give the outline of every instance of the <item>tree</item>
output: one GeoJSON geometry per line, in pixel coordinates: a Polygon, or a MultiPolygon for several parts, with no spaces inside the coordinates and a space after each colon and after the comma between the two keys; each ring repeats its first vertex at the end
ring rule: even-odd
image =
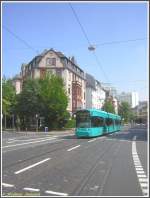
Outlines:
{"type": "Polygon", "coordinates": [[[16,96],[15,87],[14,87],[11,79],[7,79],[4,77],[3,76],[2,83],[2,112],[5,118],[5,129],[6,127],[6,122],[7,118],[11,119],[11,117],[15,112],[16,96]]]}
{"type": "Polygon", "coordinates": [[[40,100],[42,101],[41,112],[42,116],[46,117],[45,118],[45,123],[50,129],[53,128],[60,128],[64,126],[67,119],[68,119],[69,115],[70,114],[66,111],[68,104],[68,98],[66,92],[64,88],[64,84],[62,78],[58,76],[51,74],[47,74],[44,79],[41,79],[40,82],[40,88],[41,86],[40,95],[40,100]]]}
{"type": "Polygon", "coordinates": [[[40,88],[39,81],[36,79],[34,79],[34,80],[29,78],[25,80],[23,84],[22,91],[21,93],[17,95],[17,101],[16,110],[19,116],[22,128],[25,129],[30,127],[32,123],[36,120],[36,114],[37,116],[40,112],[40,104],[41,106],[39,95],[40,97],[40,88]]]}
{"type": "Polygon", "coordinates": [[[12,80],[10,79],[6,79],[5,76],[2,80],[2,112],[5,114],[10,115],[10,114],[12,111],[12,109],[16,101],[16,95],[15,88],[12,83],[12,80]]]}
{"type": "Polygon", "coordinates": [[[106,100],[102,108],[102,110],[103,110],[110,113],[115,113],[115,110],[113,105],[111,101],[108,101],[106,100]]]}
{"type": "Polygon", "coordinates": [[[18,114],[20,118],[22,128],[27,128],[31,127],[31,124],[35,123],[35,120],[37,123],[39,118],[44,118],[44,125],[48,127],[50,128],[48,129],[56,128],[60,128],[64,126],[69,116],[68,112],[66,111],[68,103],[68,100],[67,95],[64,89],[63,79],[59,77],[51,74],[47,74],[44,78],[40,79],[28,79],[23,83],[22,92],[18,95],[17,99],[17,103],[16,107],[18,114]]]}
{"type": "Polygon", "coordinates": [[[121,104],[119,106],[118,113],[124,120],[124,122],[129,122],[132,118],[133,120],[133,116],[134,116],[131,110],[131,108],[128,102],[121,102],[121,104]]]}

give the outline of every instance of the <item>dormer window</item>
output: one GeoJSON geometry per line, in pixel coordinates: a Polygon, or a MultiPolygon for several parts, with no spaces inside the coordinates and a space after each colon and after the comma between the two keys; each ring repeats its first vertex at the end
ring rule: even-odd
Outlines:
{"type": "Polygon", "coordinates": [[[56,58],[47,58],[46,61],[46,65],[49,66],[56,66],[56,58]]]}

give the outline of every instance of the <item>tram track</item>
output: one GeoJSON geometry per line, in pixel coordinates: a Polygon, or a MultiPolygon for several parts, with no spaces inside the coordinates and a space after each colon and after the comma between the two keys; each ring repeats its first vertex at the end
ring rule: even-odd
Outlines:
{"type": "MultiPolygon", "coordinates": [[[[20,165],[22,163],[29,162],[27,161],[33,160],[37,158],[38,158],[42,157],[42,159],[45,155],[54,153],[55,152],[66,149],[69,147],[69,148],[74,146],[76,145],[75,141],[74,143],[68,145],[64,145],[64,144],[60,147],[58,147],[49,151],[44,151],[41,153],[35,156],[36,155],[32,155],[29,157],[20,161],[20,160],[17,161],[8,165],[6,165],[3,167],[3,171],[9,169],[11,166],[11,168],[17,166],[15,165],[20,165]]],[[[60,144],[59,140],[58,142],[53,142],[51,146],[52,148],[52,146],[56,146],[60,144]]],[[[88,142],[79,141],[81,142],[78,142],[78,144],[83,144],[88,142]]],[[[43,145],[40,145],[41,148],[43,145]]],[[[45,148],[44,148],[45,150],[47,149],[45,148]]],[[[104,141],[103,139],[102,141],[104,141]]],[[[39,149],[40,151],[40,148],[39,149]]]]}
{"type": "MultiPolygon", "coordinates": [[[[101,159],[102,161],[105,155],[109,150],[113,148],[114,144],[116,147],[116,145],[114,142],[106,148],[96,161],[89,171],[83,178],[78,185],[71,194],[76,196],[80,196],[81,193],[88,183],[89,181],[96,171],[98,166],[99,166],[99,163],[98,163],[101,159]]],[[[112,163],[111,163],[108,168],[104,176],[104,183],[98,188],[97,195],[98,193],[102,194],[103,187],[106,182],[108,176],[110,172],[112,167],[112,163]]]]}
{"type": "MultiPolygon", "coordinates": [[[[45,153],[41,153],[41,154],[35,157],[34,155],[34,159],[42,156],[42,157],[47,154],[63,149],[66,149],[66,153],[67,155],[67,150],[66,148],[76,145],[76,143],[74,143],[69,145],[63,146],[60,148],[55,149],[45,153]]],[[[20,180],[19,183],[19,185],[15,185],[19,191],[20,188],[20,190],[23,188],[21,187],[26,185],[26,183],[30,182],[30,178],[27,178],[23,181],[20,180]]],[[[104,140],[103,138],[100,142],[99,140],[100,140],[98,137],[97,141],[98,139],[97,143],[101,143],[99,142],[104,143],[100,145],[101,149],[104,145],[105,138],[104,140]]],[[[33,156],[20,162],[19,164],[25,162],[26,162],[32,159],[33,161],[33,156]]],[[[15,165],[18,165],[18,163],[13,163],[15,164],[11,165],[9,165],[9,167],[7,165],[7,169],[10,168],[10,167],[11,166],[12,169],[15,165]]],[[[88,141],[84,142],[83,141],[81,145],[83,146],[83,144],[87,143],[91,145],[91,147],[93,143],[88,143],[88,141]]],[[[37,173],[36,176],[40,175],[42,173],[37,173]]],[[[61,163],[59,160],[59,166],[61,165],[60,162],[61,163]]],[[[55,166],[58,165],[58,162],[57,162],[55,166]]],[[[14,190],[15,192],[15,189],[12,189],[12,191],[14,190]]],[[[81,148],[83,148],[82,152],[84,149],[84,147],[81,148]]],[[[5,169],[6,171],[6,168],[5,169]]]]}

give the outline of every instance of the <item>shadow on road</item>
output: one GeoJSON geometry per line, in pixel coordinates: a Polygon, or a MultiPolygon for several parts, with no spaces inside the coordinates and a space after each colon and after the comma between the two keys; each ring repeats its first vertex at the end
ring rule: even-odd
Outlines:
{"type": "Polygon", "coordinates": [[[121,131],[116,133],[112,133],[108,135],[107,136],[108,139],[125,140],[123,141],[133,141],[133,137],[136,136],[136,141],[147,141],[147,127],[145,126],[136,126],[134,127],[122,130],[121,131]]]}
{"type": "MultiPolygon", "coordinates": [[[[123,128],[122,130],[117,132],[104,135],[101,136],[106,136],[108,140],[109,139],[119,140],[126,141],[133,141],[133,137],[136,136],[136,141],[147,141],[147,126],[136,126],[131,128],[127,127],[123,128]]],[[[58,138],[63,139],[85,139],[90,140],[88,139],[97,138],[95,137],[81,137],[79,138],[74,134],[70,135],[66,135],[58,138]]]]}

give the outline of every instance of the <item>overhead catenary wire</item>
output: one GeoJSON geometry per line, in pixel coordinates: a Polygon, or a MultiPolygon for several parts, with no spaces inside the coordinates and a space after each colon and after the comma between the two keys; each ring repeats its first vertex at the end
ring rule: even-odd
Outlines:
{"type": "MultiPolygon", "coordinates": [[[[139,38],[127,40],[117,41],[111,41],[97,44],[93,44],[91,45],[96,47],[98,46],[109,45],[119,44],[122,43],[135,42],[140,40],[144,40],[148,38],[147,37],[145,38],[139,38]]],[[[30,48],[21,48],[23,47],[19,48],[14,48],[10,47],[12,48],[2,48],[5,50],[27,50],[30,48]]],[[[42,46],[34,46],[34,48],[39,48],[37,49],[41,48],[43,49],[44,48],[49,48],[49,46],[44,45],[42,46]]]]}
{"type": "Polygon", "coordinates": [[[88,37],[86,32],[85,32],[84,28],[79,19],[78,15],[77,15],[75,10],[71,4],[70,2],[69,5],[70,6],[75,17],[78,23],[79,24],[82,31],[89,45],[91,45],[91,43],[88,37]]]}
{"type": "Polygon", "coordinates": [[[8,28],[6,26],[2,25],[3,28],[17,39],[21,42],[25,44],[23,45],[25,45],[29,48],[33,50],[35,52],[36,52],[37,55],[38,51],[29,44],[23,39],[12,31],[8,28]]]}
{"type": "MultiPolygon", "coordinates": [[[[69,5],[70,6],[73,13],[82,31],[89,45],[90,47],[91,45],[91,43],[83,26],[80,21],[78,16],[75,10],[71,4],[70,2],[69,5]]],[[[109,79],[104,70],[95,52],[93,52],[93,54],[97,63],[99,66],[104,75],[104,76],[108,83],[110,83],[109,79]]]]}
{"type": "Polygon", "coordinates": [[[146,37],[142,38],[140,38],[132,39],[125,40],[115,41],[105,42],[97,44],[92,44],[97,47],[98,46],[109,45],[116,44],[125,43],[138,41],[145,40],[148,38],[146,37]]]}

